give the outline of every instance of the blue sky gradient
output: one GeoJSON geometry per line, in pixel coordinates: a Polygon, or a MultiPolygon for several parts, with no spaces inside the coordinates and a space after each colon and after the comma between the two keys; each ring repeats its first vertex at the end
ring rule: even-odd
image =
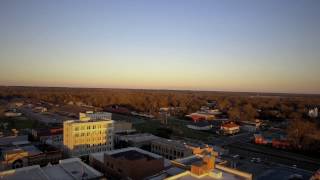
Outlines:
{"type": "Polygon", "coordinates": [[[82,0],[78,1],[2,0],[0,4],[0,85],[20,85],[131,88],[210,90],[282,92],[303,93],[320,93],[320,0],[271,0],[265,1],[243,0],[228,0],[224,1],[208,0],[178,0],[140,1],[82,0]]]}

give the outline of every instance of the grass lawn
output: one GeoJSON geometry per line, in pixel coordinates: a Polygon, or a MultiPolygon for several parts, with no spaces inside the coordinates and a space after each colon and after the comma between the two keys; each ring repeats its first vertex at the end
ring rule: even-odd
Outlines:
{"type": "Polygon", "coordinates": [[[159,128],[167,128],[173,131],[171,135],[177,137],[194,139],[196,140],[207,141],[209,137],[213,136],[214,135],[208,132],[205,132],[193,130],[186,127],[186,122],[181,121],[177,121],[173,119],[169,119],[167,126],[160,123],[160,121],[156,120],[150,120],[140,124],[135,124],[134,127],[137,131],[142,132],[149,133],[157,135],[159,128]]]}

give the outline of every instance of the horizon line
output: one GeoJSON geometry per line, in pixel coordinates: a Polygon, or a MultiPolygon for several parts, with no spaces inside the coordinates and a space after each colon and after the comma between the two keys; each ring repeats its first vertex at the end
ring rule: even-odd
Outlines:
{"type": "Polygon", "coordinates": [[[184,89],[168,89],[158,88],[160,89],[154,88],[129,88],[109,87],[95,87],[75,86],[48,86],[28,85],[0,85],[0,87],[16,87],[35,88],[58,88],[77,89],[100,89],[119,90],[138,90],[157,91],[180,91],[199,92],[203,92],[222,93],[234,93],[253,94],[258,94],[256,95],[263,94],[271,94],[272,96],[281,95],[289,95],[316,96],[320,96],[320,93],[307,93],[279,92],[281,91],[275,92],[269,92],[249,91],[242,91],[222,90],[204,90],[184,89]]]}

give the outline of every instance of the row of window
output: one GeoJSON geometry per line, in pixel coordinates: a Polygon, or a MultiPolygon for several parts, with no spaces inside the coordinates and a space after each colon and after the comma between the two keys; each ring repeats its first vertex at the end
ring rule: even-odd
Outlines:
{"type": "Polygon", "coordinates": [[[99,146],[103,146],[107,145],[111,146],[112,144],[112,142],[106,142],[104,143],[90,144],[84,144],[81,146],[78,145],[79,149],[80,148],[86,147],[87,148],[99,146]]]}
{"type": "Polygon", "coordinates": [[[73,150],[73,154],[78,155],[88,154],[93,153],[107,151],[109,151],[113,149],[110,147],[100,147],[102,148],[87,149],[88,148],[78,149],[74,151],[73,150]]]}
{"type": "MultiPolygon", "coordinates": [[[[167,154],[172,155],[174,157],[178,157],[176,158],[183,157],[184,157],[184,152],[180,151],[178,151],[175,149],[171,149],[164,147],[158,145],[152,144],[151,148],[153,152],[163,155],[167,154]]],[[[167,157],[165,158],[173,159],[170,155],[170,157],[167,155],[166,155],[167,157]]]]}
{"type": "Polygon", "coordinates": [[[75,136],[75,137],[84,136],[91,136],[100,135],[111,134],[111,131],[108,132],[108,133],[100,131],[101,132],[91,132],[83,133],[85,132],[80,133],[76,133],[75,136]]]}
{"type": "Polygon", "coordinates": [[[112,125],[104,124],[102,125],[86,125],[78,126],[74,127],[75,132],[76,131],[83,130],[100,129],[103,128],[107,128],[112,127],[112,125]]]}

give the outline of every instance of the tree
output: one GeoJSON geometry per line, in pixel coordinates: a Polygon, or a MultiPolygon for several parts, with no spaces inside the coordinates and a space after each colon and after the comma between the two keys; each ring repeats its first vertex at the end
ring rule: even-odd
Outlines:
{"type": "Polygon", "coordinates": [[[230,120],[236,121],[240,120],[240,113],[241,115],[239,108],[235,107],[233,108],[231,108],[228,112],[228,116],[230,120]]]}
{"type": "Polygon", "coordinates": [[[309,149],[312,142],[309,137],[312,137],[309,135],[312,135],[317,132],[316,124],[308,121],[298,120],[292,120],[289,125],[287,129],[288,138],[291,142],[294,147],[298,149],[305,149],[303,150],[309,149]]]}
{"type": "Polygon", "coordinates": [[[254,121],[256,116],[258,115],[258,114],[255,108],[250,104],[246,104],[245,106],[244,104],[243,111],[241,116],[241,120],[252,121],[254,121]]]}
{"type": "Polygon", "coordinates": [[[219,103],[219,108],[224,111],[230,108],[231,104],[229,100],[227,98],[223,98],[219,103]]]}

